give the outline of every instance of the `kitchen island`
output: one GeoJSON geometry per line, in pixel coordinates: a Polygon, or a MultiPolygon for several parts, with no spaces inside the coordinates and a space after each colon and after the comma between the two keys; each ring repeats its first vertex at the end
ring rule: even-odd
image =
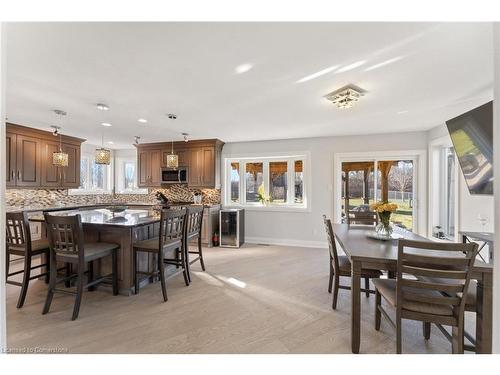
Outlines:
{"type": "MultiPolygon", "coordinates": [[[[118,278],[120,294],[129,295],[134,293],[133,257],[133,242],[152,238],[159,236],[160,211],[153,209],[127,209],[122,213],[113,213],[107,208],[85,208],[77,210],[51,211],[50,215],[66,216],[80,214],[86,243],[98,241],[116,243],[120,245],[118,256],[118,278]]],[[[151,271],[156,267],[155,254],[139,253],[138,266],[141,271],[151,271]]],[[[93,266],[96,276],[107,274],[111,271],[111,259],[101,259],[93,266]]],[[[42,214],[35,214],[30,217],[30,221],[45,222],[42,214]]],[[[145,279],[142,284],[147,284],[151,280],[145,279]]]]}

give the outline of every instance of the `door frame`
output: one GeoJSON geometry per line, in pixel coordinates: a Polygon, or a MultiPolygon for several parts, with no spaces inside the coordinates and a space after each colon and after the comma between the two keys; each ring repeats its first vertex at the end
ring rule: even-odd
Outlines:
{"type": "Polygon", "coordinates": [[[412,160],[414,167],[414,178],[417,183],[413,185],[414,193],[414,226],[413,231],[423,236],[427,236],[427,189],[428,185],[427,180],[427,150],[424,149],[410,150],[386,151],[334,153],[334,166],[333,181],[333,205],[332,209],[334,222],[339,224],[341,219],[342,193],[342,180],[341,176],[342,168],[342,162],[355,161],[366,161],[403,160],[412,160]]]}

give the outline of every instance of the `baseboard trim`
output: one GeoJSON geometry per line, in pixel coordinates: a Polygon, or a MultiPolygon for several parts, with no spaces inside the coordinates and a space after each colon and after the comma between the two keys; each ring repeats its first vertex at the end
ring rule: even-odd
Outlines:
{"type": "Polygon", "coordinates": [[[282,239],[276,238],[254,237],[246,237],[245,242],[256,244],[276,245],[281,246],[305,247],[314,248],[328,248],[328,244],[327,241],[312,241],[302,240],[282,239]]]}

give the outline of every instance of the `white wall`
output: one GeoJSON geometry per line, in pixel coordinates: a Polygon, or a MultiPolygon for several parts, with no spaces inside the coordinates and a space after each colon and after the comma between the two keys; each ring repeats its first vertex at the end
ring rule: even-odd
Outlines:
{"type": "MultiPolygon", "coordinates": [[[[494,200],[493,196],[470,195],[462,172],[459,169],[458,178],[458,207],[459,211],[458,220],[458,230],[469,231],[481,231],[494,232],[494,200]],[[478,219],[479,216],[488,220],[487,224],[483,226],[478,219]]],[[[429,142],[442,137],[449,137],[449,134],[445,125],[443,124],[432,129],[428,132],[429,142]]]]}
{"type": "Polygon", "coordinates": [[[427,149],[427,132],[410,132],[404,133],[362,136],[329,137],[270,141],[227,143],[223,148],[222,158],[240,154],[258,154],[262,156],[279,152],[289,153],[309,151],[310,155],[312,189],[310,197],[310,212],[290,212],[256,211],[246,210],[246,217],[245,234],[248,240],[266,243],[326,247],[326,242],[322,219],[322,214],[333,217],[333,201],[334,197],[333,186],[334,153],[343,153],[357,151],[367,152],[427,149]]]}

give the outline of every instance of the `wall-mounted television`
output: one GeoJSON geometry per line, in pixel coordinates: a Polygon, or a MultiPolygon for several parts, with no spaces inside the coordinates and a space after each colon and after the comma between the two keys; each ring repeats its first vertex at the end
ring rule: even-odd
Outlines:
{"type": "Polygon", "coordinates": [[[483,105],[452,119],[445,121],[451,137],[458,160],[470,193],[474,194],[493,195],[493,100],[483,105]]]}

